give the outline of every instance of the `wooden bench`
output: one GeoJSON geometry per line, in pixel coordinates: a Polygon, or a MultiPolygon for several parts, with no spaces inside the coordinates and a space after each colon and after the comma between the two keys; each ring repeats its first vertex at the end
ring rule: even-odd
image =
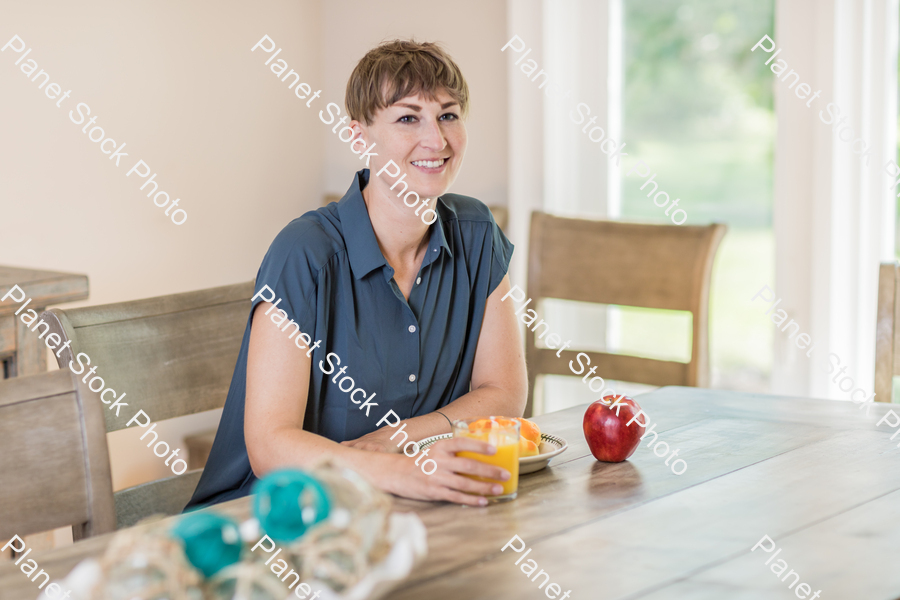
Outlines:
{"type": "MultiPolygon", "coordinates": [[[[224,406],[249,313],[254,281],[239,284],[128,302],[68,310],[54,309],[40,315],[63,340],[73,342],[57,359],[61,368],[67,369],[70,361],[82,351],[89,356],[108,386],[127,395],[129,406],[117,416],[115,411],[103,410],[107,433],[122,429],[140,408],[155,422],[219,408],[224,406]]],[[[182,510],[196,486],[201,470],[192,471],[116,492],[117,527],[126,527],[153,513],[175,514],[182,510]]]]}

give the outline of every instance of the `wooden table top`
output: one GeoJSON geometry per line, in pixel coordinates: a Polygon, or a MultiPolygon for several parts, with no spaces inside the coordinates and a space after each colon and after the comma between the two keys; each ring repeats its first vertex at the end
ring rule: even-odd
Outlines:
{"type": "MultiPolygon", "coordinates": [[[[15,284],[23,289],[28,297],[33,298],[32,306],[41,308],[60,303],[86,299],[88,295],[88,279],[87,275],[11,267],[0,265],[0,297],[4,296],[15,284]]],[[[0,316],[14,313],[20,305],[7,300],[0,307],[0,316]]]]}
{"type": "MultiPolygon", "coordinates": [[[[481,509],[397,499],[394,510],[416,512],[428,528],[428,557],[390,598],[394,600],[538,599],[546,596],[519,568],[531,560],[573,600],[622,599],[790,599],[804,582],[823,599],[886,600],[900,598],[900,437],[890,440],[893,429],[875,424],[892,406],[883,404],[872,405],[869,416],[850,403],[668,386],[637,398],[661,436],[689,464],[686,473],[677,476],[644,444],[626,463],[600,463],[591,456],[581,430],[584,405],[535,418],[543,431],[565,437],[570,447],[547,469],[521,478],[518,500],[481,509]],[[514,565],[522,555],[500,550],[516,534],[532,549],[518,567],[514,565]],[[800,578],[793,590],[771,570],[782,559],[800,578]],[[764,563],[776,553],[750,549],[766,535],[782,550],[768,567],[764,563]]],[[[101,554],[111,536],[102,536],[65,548],[32,556],[59,580],[81,559],[101,554]]],[[[0,598],[34,599],[36,586],[8,563],[0,568],[0,598]]],[[[249,515],[248,498],[220,505],[218,509],[243,519],[249,515]]]]}

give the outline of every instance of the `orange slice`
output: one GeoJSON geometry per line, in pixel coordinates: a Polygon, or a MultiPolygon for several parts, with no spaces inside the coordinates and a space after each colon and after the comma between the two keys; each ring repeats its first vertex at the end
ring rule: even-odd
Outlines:
{"type": "Polygon", "coordinates": [[[521,437],[534,443],[538,448],[541,442],[541,432],[539,426],[533,422],[523,418],[516,418],[516,420],[520,422],[520,433],[521,437]]]}
{"type": "Polygon", "coordinates": [[[538,455],[540,453],[537,445],[532,441],[523,437],[520,437],[519,444],[519,457],[521,458],[538,455]]]}

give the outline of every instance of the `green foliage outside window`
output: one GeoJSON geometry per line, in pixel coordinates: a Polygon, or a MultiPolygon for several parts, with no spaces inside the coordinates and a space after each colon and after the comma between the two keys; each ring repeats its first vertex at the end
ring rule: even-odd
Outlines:
{"type": "MultiPolygon", "coordinates": [[[[772,221],[775,121],[773,107],[774,76],[765,63],[769,55],[749,49],[766,34],[774,39],[774,0],[751,2],[744,0],[624,0],[624,59],[623,136],[630,159],[622,171],[622,218],[669,224],[669,218],[639,189],[642,182],[636,175],[625,176],[634,160],[641,159],[657,174],[656,181],[689,215],[688,224],[726,222],[730,229],[719,250],[715,266],[710,301],[710,360],[713,387],[768,392],[772,357],[772,329],[748,299],[761,285],[774,285],[774,241],[772,221]]],[[[686,341],[679,324],[662,325],[625,311],[621,314],[621,348],[633,354],[680,356],[686,341]]]]}
{"type": "MultiPolygon", "coordinates": [[[[664,0],[628,0],[623,3],[625,24],[623,138],[630,147],[630,159],[641,158],[658,174],[657,181],[673,197],[680,197],[694,224],[716,220],[740,227],[771,227],[773,144],[774,140],[773,77],[760,50],[751,54],[750,49],[764,34],[773,37],[773,0],[748,3],[744,0],[690,1],[664,0]]],[[[635,175],[623,178],[623,217],[663,222],[664,215],[638,188],[635,175]]]]}

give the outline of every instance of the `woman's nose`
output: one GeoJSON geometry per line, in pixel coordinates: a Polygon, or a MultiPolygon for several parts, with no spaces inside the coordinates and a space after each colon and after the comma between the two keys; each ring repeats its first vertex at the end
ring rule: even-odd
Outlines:
{"type": "Polygon", "coordinates": [[[438,151],[443,150],[446,146],[446,140],[440,127],[440,124],[436,121],[426,121],[423,133],[423,138],[421,141],[422,146],[434,151],[438,151]]]}

